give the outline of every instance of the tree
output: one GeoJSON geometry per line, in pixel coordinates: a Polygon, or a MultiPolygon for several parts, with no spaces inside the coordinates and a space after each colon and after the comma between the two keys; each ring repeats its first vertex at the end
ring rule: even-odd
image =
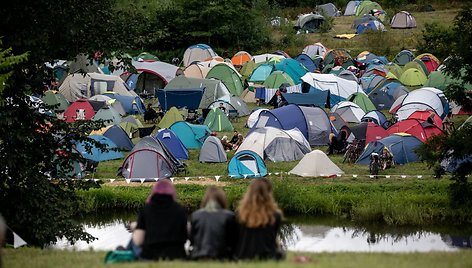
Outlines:
{"type": "Polygon", "coordinates": [[[87,122],[70,125],[40,112],[40,107],[33,107],[28,94],[42,94],[45,82],[52,76],[44,67],[44,63],[58,59],[71,59],[81,52],[92,54],[96,51],[110,51],[121,45],[118,36],[119,29],[109,26],[113,24],[112,2],[107,0],[101,1],[86,0],[42,1],[27,0],[12,2],[0,7],[0,31],[5,49],[0,48],[0,73],[1,86],[0,100],[4,101],[0,108],[0,160],[2,164],[0,172],[0,210],[10,227],[22,236],[29,244],[41,246],[56,242],[57,237],[64,237],[72,241],[79,239],[89,240],[93,238],[72,220],[78,209],[77,189],[86,189],[90,186],[77,181],[52,179],[47,175],[59,166],[64,169],[70,167],[71,163],[80,159],[79,154],[73,150],[74,142],[87,140],[86,133],[102,126],[101,122],[87,122]],[[59,153],[68,157],[58,157],[59,153]],[[20,56],[12,56],[13,52],[20,56]]]}

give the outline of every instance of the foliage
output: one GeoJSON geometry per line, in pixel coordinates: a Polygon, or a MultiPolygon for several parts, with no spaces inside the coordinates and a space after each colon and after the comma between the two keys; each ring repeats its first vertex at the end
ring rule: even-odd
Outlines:
{"type": "Polygon", "coordinates": [[[422,31],[422,38],[418,45],[418,50],[422,53],[431,53],[440,59],[444,59],[450,55],[450,40],[452,39],[453,33],[448,27],[443,26],[436,22],[432,23],[426,23],[425,27],[422,31]]]}
{"type": "MultiPolygon", "coordinates": [[[[27,60],[28,55],[29,54],[25,53],[21,55],[12,55],[12,50],[11,48],[3,50],[0,50],[0,93],[1,95],[6,85],[8,81],[8,80],[13,73],[13,68],[17,65],[22,63],[27,60]]],[[[1,99],[0,100],[0,106],[3,106],[5,100],[1,99]]],[[[1,38],[0,40],[0,46],[2,45],[1,38]]]]}

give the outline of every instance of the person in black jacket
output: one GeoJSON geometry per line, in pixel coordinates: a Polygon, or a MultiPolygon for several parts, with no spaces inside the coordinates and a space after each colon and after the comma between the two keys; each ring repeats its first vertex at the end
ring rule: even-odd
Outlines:
{"type": "Polygon", "coordinates": [[[192,250],[190,255],[192,259],[230,259],[235,246],[237,228],[234,213],[226,209],[227,203],[225,193],[219,188],[213,186],[208,188],[202,201],[200,209],[192,213],[190,222],[191,226],[190,231],[190,238],[192,250]]]}
{"type": "Polygon", "coordinates": [[[176,196],[175,189],[171,181],[167,179],[162,179],[157,182],[152,191],[144,208],[140,211],[136,227],[133,233],[133,241],[135,245],[143,247],[140,258],[156,260],[163,259],[167,260],[180,259],[186,259],[186,254],[184,246],[187,239],[187,217],[184,208],[175,201],[176,196]]]}
{"type": "Polygon", "coordinates": [[[243,198],[240,202],[237,214],[237,219],[239,222],[238,240],[234,256],[238,259],[281,259],[283,256],[278,239],[278,235],[280,231],[282,218],[282,213],[274,199],[272,193],[272,186],[269,180],[262,178],[253,180],[243,198]]]}

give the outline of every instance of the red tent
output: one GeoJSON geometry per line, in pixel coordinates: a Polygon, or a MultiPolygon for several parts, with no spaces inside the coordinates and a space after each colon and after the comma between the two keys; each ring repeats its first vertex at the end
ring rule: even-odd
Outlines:
{"type": "Polygon", "coordinates": [[[416,119],[408,119],[396,123],[388,128],[387,131],[390,135],[396,133],[406,133],[410,134],[415,137],[424,142],[430,137],[435,135],[439,135],[443,134],[442,130],[435,125],[431,124],[427,122],[422,122],[416,119]]]}
{"type": "Polygon", "coordinates": [[[79,99],[70,105],[70,107],[65,111],[64,116],[65,120],[69,123],[74,122],[77,120],[91,120],[91,119],[95,114],[93,107],[87,99],[79,99]]]}
{"type": "Polygon", "coordinates": [[[427,55],[427,54],[421,57],[420,58],[420,59],[424,64],[430,73],[431,72],[437,70],[437,69],[439,66],[439,62],[436,57],[435,57],[431,55],[427,55]]]}
{"type": "Polygon", "coordinates": [[[438,128],[442,128],[442,120],[435,112],[431,111],[416,111],[409,116],[408,119],[416,119],[422,122],[426,122],[431,115],[431,114],[435,114],[434,115],[432,118],[434,125],[438,127],[438,128]]]}
{"type": "Polygon", "coordinates": [[[350,128],[353,135],[359,140],[365,139],[366,144],[372,141],[377,141],[389,135],[387,131],[382,127],[372,122],[363,122],[358,125],[354,126],[350,128]]]}

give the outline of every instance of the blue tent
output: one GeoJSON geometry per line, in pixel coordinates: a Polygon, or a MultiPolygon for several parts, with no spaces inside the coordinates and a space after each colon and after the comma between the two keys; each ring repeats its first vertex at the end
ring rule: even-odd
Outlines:
{"type": "Polygon", "coordinates": [[[169,129],[173,131],[182,142],[187,149],[200,149],[202,146],[206,138],[211,134],[211,130],[205,125],[196,125],[183,121],[179,121],[172,124],[169,129]]]}
{"type": "Polygon", "coordinates": [[[267,169],[263,160],[260,156],[255,153],[251,151],[244,150],[236,153],[230,161],[228,165],[228,175],[233,178],[245,178],[262,177],[267,175],[267,169]]]}
{"type": "Polygon", "coordinates": [[[380,126],[381,126],[386,129],[388,126],[388,121],[385,115],[381,112],[377,110],[374,110],[367,113],[362,117],[361,122],[366,122],[371,121],[380,126]]]}
{"type": "Polygon", "coordinates": [[[302,82],[301,77],[307,73],[308,72],[301,63],[294,59],[285,59],[280,62],[276,64],[275,65],[275,69],[278,70],[283,71],[289,75],[293,80],[295,84],[299,84],[302,82]]]}
{"type": "Polygon", "coordinates": [[[163,111],[165,112],[172,107],[181,108],[186,108],[190,110],[194,110],[198,109],[204,92],[205,88],[197,88],[193,89],[160,89],[156,90],[156,94],[163,111]]]}
{"type": "Polygon", "coordinates": [[[144,104],[140,98],[136,96],[135,97],[129,96],[125,96],[117,94],[113,92],[104,92],[103,95],[110,97],[110,98],[118,100],[122,105],[124,109],[127,114],[140,114],[144,113],[146,109],[145,108],[144,104]]]}
{"type": "Polygon", "coordinates": [[[129,137],[123,128],[122,128],[118,125],[113,125],[108,128],[102,135],[108,138],[116,144],[118,148],[129,151],[134,147],[134,145],[129,137]]]}
{"type": "Polygon", "coordinates": [[[314,72],[319,67],[315,63],[308,55],[304,54],[300,54],[294,58],[301,64],[310,72],[314,72]]]}
{"type": "Polygon", "coordinates": [[[399,82],[395,80],[391,81],[387,80],[381,87],[376,88],[368,94],[369,98],[378,110],[390,109],[393,104],[397,98],[410,92],[399,82]]]}
{"type": "Polygon", "coordinates": [[[104,145],[109,152],[103,152],[92,143],[87,141],[80,142],[76,146],[77,151],[81,153],[81,154],[85,159],[97,162],[123,158],[123,154],[121,152],[110,150],[112,149],[116,149],[118,148],[116,144],[108,138],[104,136],[100,135],[92,135],[87,138],[92,139],[104,145]],[[85,149],[88,147],[90,148],[90,153],[85,149]]]}
{"type": "Polygon", "coordinates": [[[285,130],[289,130],[294,128],[298,128],[304,135],[307,140],[308,138],[308,129],[306,120],[304,115],[301,109],[297,105],[292,104],[275,109],[262,111],[259,115],[259,119],[253,127],[253,129],[263,127],[269,126],[285,130]]]}
{"type": "Polygon", "coordinates": [[[401,133],[397,133],[386,137],[378,141],[373,141],[368,143],[360,157],[358,159],[356,163],[360,164],[364,164],[368,165],[370,162],[370,158],[372,153],[378,153],[380,156],[385,146],[393,156],[393,160],[395,164],[405,164],[411,162],[415,162],[419,160],[419,158],[414,151],[417,148],[423,143],[420,140],[413,136],[408,134],[401,133]]]}
{"type": "Polygon", "coordinates": [[[250,82],[261,82],[265,81],[270,74],[274,71],[274,65],[269,63],[264,63],[266,64],[261,64],[261,65],[254,69],[251,75],[248,80],[250,82]]]}
{"type": "Polygon", "coordinates": [[[189,159],[188,152],[187,148],[185,146],[179,138],[172,130],[168,129],[162,129],[158,133],[157,132],[156,139],[160,140],[175,157],[176,158],[180,160],[187,160],[189,159]]]}
{"type": "Polygon", "coordinates": [[[326,104],[328,99],[329,91],[327,91],[318,90],[308,93],[282,93],[283,98],[287,101],[288,104],[295,104],[303,106],[314,106],[325,107],[326,104]]]}
{"type": "Polygon", "coordinates": [[[366,32],[367,30],[376,31],[381,31],[385,30],[385,28],[383,24],[379,21],[375,20],[371,20],[367,22],[360,24],[356,27],[356,33],[358,34],[362,34],[366,32]]]}

